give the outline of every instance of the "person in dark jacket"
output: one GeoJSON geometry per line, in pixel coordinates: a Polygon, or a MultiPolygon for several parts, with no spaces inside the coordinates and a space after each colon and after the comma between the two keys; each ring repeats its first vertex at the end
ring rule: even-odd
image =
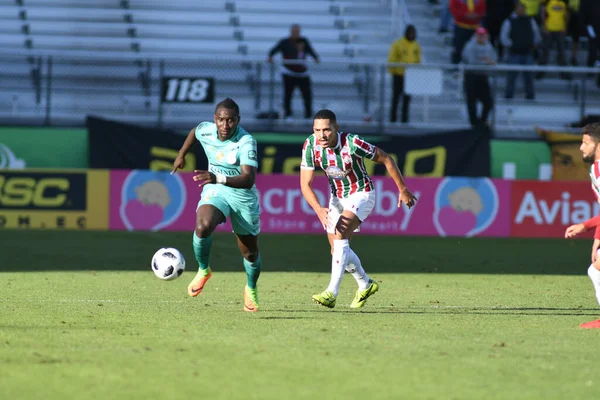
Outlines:
{"type": "Polygon", "coordinates": [[[596,65],[598,49],[600,46],[600,1],[596,0],[581,0],[580,7],[580,14],[583,18],[583,22],[589,41],[587,66],[590,67],[596,65]]]}
{"type": "Polygon", "coordinates": [[[319,63],[319,58],[307,38],[300,36],[300,26],[294,23],[291,28],[289,37],[280,40],[270,51],[268,57],[268,62],[272,62],[272,58],[276,53],[281,52],[283,57],[282,76],[284,87],[284,101],[285,117],[292,117],[291,103],[292,95],[295,88],[299,88],[303,97],[305,110],[304,118],[312,118],[312,92],[310,76],[305,63],[291,63],[288,61],[306,61],[307,55],[309,55],[314,59],[316,63],[319,63]]]}
{"type": "Polygon", "coordinates": [[[498,53],[498,58],[503,60],[503,52],[504,48],[501,43],[500,38],[500,33],[502,24],[511,14],[514,10],[514,0],[486,0],[487,9],[487,13],[484,19],[484,24],[487,28],[489,36],[489,40],[496,49],[498,53]]]}
{"type": "MultiPolygon", "coordinates": [[[[525,5],[519,1],[516,4],[514,13],[502,23],[501,34],[501,40],[504,47],[508,49],[508,64],[527,65],[534,65],[534,53],[536,48],[542,44],[542,38],[539,28],[533,17],[529,16],[525,13],[525,5]]],[[[523,72],[525,84],[526,99],[535,99],[533,75],[533,72],[529,71],[523,72]]],[[[514,95],[515,83],[518,71],[510,71],[508,73],[505,90],[505,99],[511,99],[514,95]]]]}

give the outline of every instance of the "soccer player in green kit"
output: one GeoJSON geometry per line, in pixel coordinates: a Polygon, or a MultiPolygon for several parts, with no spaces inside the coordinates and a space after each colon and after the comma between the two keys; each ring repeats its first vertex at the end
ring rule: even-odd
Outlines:
{"type": "Polygon", "coordinates": [[[199,271],[188,287],[188,294],[195,297],[200,294],[212,274],[209,262],[213,232],[218,225],[225,222],[227,217],[231,218],[232,227],[237,239],[247,277],[247,283],[244,290],[244,311],[253,312],[258,311],[257,281],[259,277],[262,263],[258,247],[258,235],[260,231],[260,209],[255,182],[258,164],[256,140],[239,125],[240,118],[238,106],[232,99],[228,98],[217,104],[214,116],[214,122],[201,122],[198,126],[191,129],[174,163],[173,173],[185,166],[185,156],[197,139],[201,144],[209,161],[208,170],[195,170],[196,175],[192,178],[202,187],[202,194],[196,210],[196,225],[193,237],[193,247],[195,256],[199,264],[199,271]]]}
{"type": "Polygon", "coordinates": [[[409,190],[395,161],[381,149],[365,141],[357,135],[339,131],[336,116],[331,110],[323,109],[314,114],[313,133],[305,142],[303,147],[300,176],[302,194],[307,202],[314,210],[327,233],[332,255],[330,283],[326,290],[312,296],[313,301],[331,309],[335,306],[339,288],[345,271],[350,272],[359,286],[350,308],[362,308],[369,297],[379,290],[379,284],[368,277],[358,257],[350,247],[350,239],[374,208],[376,195],[374,185],[365,168],[363,160],[367,158],[377,163],[383,164],[398,188],[398,208],[404,203],[409,208],[413,207],[417,199],[409,190]],[[331,191],[328,207],[321,205],[312,187],[314,171],[317,166],[324,170],[329,180],[331,191]]]}

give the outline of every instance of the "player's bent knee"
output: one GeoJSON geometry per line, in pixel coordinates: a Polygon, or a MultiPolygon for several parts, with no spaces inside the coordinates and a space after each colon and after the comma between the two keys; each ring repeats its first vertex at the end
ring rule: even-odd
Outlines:
{"type": "Polygon", "coordinates": [[[254,262],[257,261],[258,257],[258,250],[254,251],[247,251],[242,254],[245,259],[250,262],[254,262]]]}
{"type": "MultiPolygon", "coordinates": [[[[341,226],[336,226],[336,232],[334,238],[334,239],[339,240],[345,239],[349,239],[353,231],[346,226],[340,225],[341,226]]],[[[332,250],[333,252],[333,247],[332,250]]]]}
{"type": "Polygon", "coordinates": [[[197,221],[195,230],[196,234],[199,238],[205,238],[209,236],[210,236],[213,230],[212,226],[209,221],[199,220],[201,221],[197,221]]]}
{"type": "Polygon", "coordinates": [[[592,268],[593,268],[597,271],[591,271],[592,272],[596,272],[600,271],[600,258],[595,261],[595,262],[591,264],[589,269],[588,270],[588,275],[590,275],[590,270],[592,268]]]}

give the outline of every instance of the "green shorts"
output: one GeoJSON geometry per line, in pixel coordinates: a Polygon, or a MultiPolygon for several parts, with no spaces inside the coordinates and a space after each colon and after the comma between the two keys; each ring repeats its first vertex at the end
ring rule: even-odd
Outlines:
{"type": "Polygon", "coordinates": [[[224,215],[226,219],[230,218],[232,226],[233,232],[240,235],[248,235],[257,236],[260,232],[260,206],[257,199],[236,199],[231,193],[229,188],[226,189],[218,185],[210,184],[203,187],[202,195],[196,210],[203,205],[211,205],[219,209],[224,215]]]}

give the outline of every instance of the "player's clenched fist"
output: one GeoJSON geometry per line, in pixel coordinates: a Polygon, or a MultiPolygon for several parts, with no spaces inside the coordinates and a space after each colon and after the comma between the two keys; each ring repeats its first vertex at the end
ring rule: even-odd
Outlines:
{"type": "Polygon", "coordinates": [[[193,176],[193,180],[201,183],[199,184],[200,188],[206,184],[212,184],[216,183],[216,176],[212,173],[208,171],[200,170],[194,170],[195,175],[193,176]]]}

